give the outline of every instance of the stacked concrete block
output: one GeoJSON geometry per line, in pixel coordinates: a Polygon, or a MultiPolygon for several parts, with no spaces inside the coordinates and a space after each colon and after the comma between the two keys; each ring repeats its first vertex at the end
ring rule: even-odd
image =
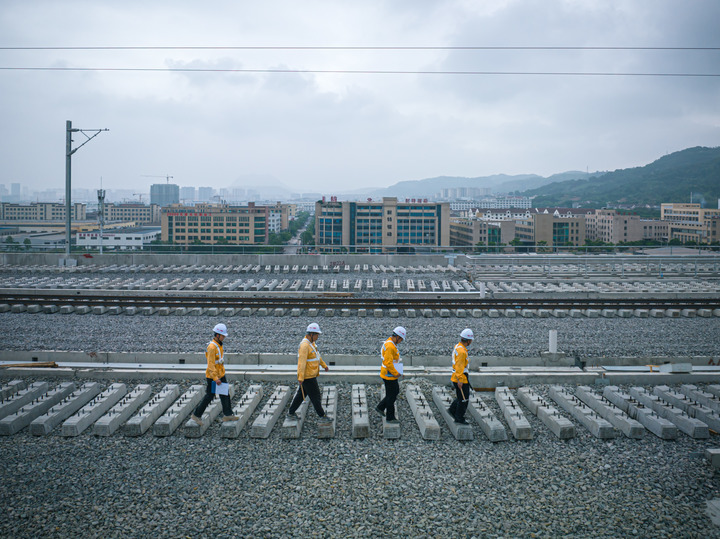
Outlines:
{"type": "Polygon", "coordinates": [[[12,435],[19,431],[28,425],[34,420],[45,413],[55,405],[60,402],[74,391],[76,385],[72,382],[63,382],[58,387],[43,394],[29,403],[23,406],[15,412],[0,419],[0,435],[12,435]]]}
{"type": "Polygon", "coordinates": [[[456,423],[448,411],[448,409],[455,397],[446,387],[433,387],[432,393],[434,402],[455,439],[465,441],[474,439],[472,428],[469,424],[456,423]]]}
{"type": "Polygon", "coordinates": [[[644,426],[636,420],[629,417],[625,412],[605,398],[593,392],[589,386],[579,386],[576,391],[577,397],[626,436],[630,438],[639,439],[644,437],[646,430],[644,426]]]}
{"type": "Polygon", "coordinates": [[[21,408],[27,404],[38,398],[49,390],[49,386],[47,382],[35,382],[26,388],[19,391],[5,400],[0,405],[0,419],[15,413],[21,408]]]}
{"type": "MultiPolygon", "coordinates": [[[[219,416],[222,411],[222,403],[219,398],[215,398],[207,408],[204,413],[201,419],[201,424],[197,424],[194,420],[190,419],[187,420],[185,425],[184,432],[185,436],[189,438],[199,438],[205,433],[215,419],[219,416]]],[[[234,396],[235,390],[235,385],[230,383],[228,396],[231,400],[234,396]]]]}
{"type": "Polygon", "coordinates": [[[170,436],[193,411],[202,399],[205,393],[205,387],[201,385],[193,385],[169,408],[165,411],[153,425],[153,435],[162,437],[170,436]]]}
{"type": "Polygon", "coordinates": [[[322,405],[326,415],[327,422],[320,422],[318,425],[318,438],[324,439],[333,438],[335,435],[336,429],[337,407],[337,390],[336,386],[324,386],[323,389],[321,399],[322,405]]]}
{"type": "Polygon", "coordinates": [[[609,401],[625,412],[629,417],[636,420],[643,425],[646,429],[662,439],[673,439],[677,438],[677,427],[672,423],[666,419],[659,416],[654,411],[632,397],[628,394],[621,392],[617,386],[606,386],[603,391],[603,396],[609,401]]]}
{"type": "Polygon", "coordinates": [[[418,426],[422,437],[426,440],[436,440],[440,439],[440,428],[428,403],[419,387],[408,383],[406,386],[406,398],[418,426]]]}
{"type": "Polygon", "coordinates": [[[369,436],[370,432],[367,400],[365,384],[356,384],[352,386],[351,393],[352,423],[352,438],[365,438],[369,436]]]}
{"type": "Polygon", "coordinates": [[[704,455],[705,458],[711,465],[714,470],[720,469],[720,448],[706,448],[704,455]]]}
{"type": "Polygon", "coordinates": [[[286,417],[283,422],[281,429],[282,438],[287,439],[296,439],[300,438],[310,403],[309,399],[305,399],[298,408],[295,413],[296,417],[286,417]]]}
{"type": "Polygon", "coordinates": [[[545,401],[540,395],[534,392],[529,387],[522,387],[517,390],[518,401],[524,405],[535,415],[560,439],[566,439],[573,438],[576,434],[576,430],[574,424],[568,419],[560,414],[558,410],[545,401]]]}
{"type": "Polygon", "coordinates": [[[141,384],[125,396],[93,425],[93,434],[100,436],[109,436],[119,429],[124,422],[149,398],[152,392],[151,386],[147,384],[141,384]]]}
{"type": "Polygon", "coordinates": [[[263,391],[262,386],[258,384],[252,384],[236,404],[233,410],[233,414],[238,417],[238,421],[224,422],[221,427],[221,437],[226,438],[237,438],[244,427],[247,423],[250,417],[262,399],[263,391]]]}
{"type": "Polygon", "coordinates": [[[123,428],[123,433],[127,436],[139,436],[145,433],[150,427],[172,404],[179,397],[179,386],[176,384],[168,384],[156,395],[148,402],[143,407],[138,413],[127,421],[123,428]]]}
{"type": "Polygon", "coordinates": [[[291,397],[290,387],[282,385],[276,387],[275,391],[270,397],[254,422],[251,429],[250,436],[253,438],[265,438],[269,437],[271,431],[291,397]]]}
{"type": "Polygon", "coordinates": [[[616,438],[620,433],[612,424],[602,417],[576,397],[560,386],[551,386],[549,392],[550,397],[579,422],[592,434],[598,438],[605,439],[616,438]]]}
{"type": "MultiPolygon", "coordinates": [[[[395,423],[388,423],[385,417],[382,421],[383,425],[383,437],[386,439],[399,439],[401,436],[401,432],[399,420],[399,402],[400,401],[396,400],[395,405],[395,417],[398,421],[395,423]]],[[[384,399],[385,395],[385,388],[383,384],[380,390],[380,400],[384,399]]]]}
{"type": "Polygon", "coordinates": [[[508,439],[507,433],[505,428],[499,420],[495,416],[487,404],[477,392],[472,392],[470,396],[468,410],[469,415],[479,424],[481,429],[491,442],[504,441],[508,439]]]}
{"type": "Polygon", "coordinates": [[[655,395],[651,394],[641,387],[634,387],[630,389],[630,395],[645,406],[654,410],[660,416],[668,420],[676,426],[679,430],[694,438],[702,439],[709,438],[709,432],[707,424],[701,421],[691,417],[681,410],[665,402],[655,395]]]}
{"type": "Polygon", "coordinates": [[[114,383],[107,389],[88,403],[73,416],[68,419],[63,423],[61,431],[61,436],[71,437],[80,435],[86,429],[96,421],[121,399],[127,392],[126,385],[121,383],[114,383]]]}
{"type": "Polygon", "coordinates": [[[495,394],[496,401],[500,407],[514,437],[519,440],[529,440],[533,438],[533,432],[529,423],[517,402],[507,386],[496,387],[495,394]]]}
{"type": "Polygon", "coordinates": [[[706,424],[708,427],[716,432],[720,432],[720,417],[717,412],[701,403],[694,400],[684,393],[671,390],[668,386],[661,385],[654,387],[653,393],[666,402],[680,409],[692,418],[697,419],[706,424]]]}

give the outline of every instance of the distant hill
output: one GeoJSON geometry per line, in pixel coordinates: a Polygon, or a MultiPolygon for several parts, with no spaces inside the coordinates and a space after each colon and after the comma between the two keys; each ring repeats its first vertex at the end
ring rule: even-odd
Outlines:
{"type": "Polygon", "coordinates": [[[555,206],[570,207],[574,203],[579,203],[585,206],[603,206],[609,203],[649,205],[658,205],[664,202],[689,202],[691,191],[693,195],[693,202],[706,202],[708,207],[717,207],[717,202],[720,195],[720,148],[693,147],[667,155],[645,166],[618,170],[601,174],[591,174],[587,179],[570,179],[523,191],[524,196],[534,196],[533,205],[537,207],[544,206],[555,206]]]}
{"type": "Polygon", "coordinates": [[[521,175],[508,175],[502,174],[479,177],[465,177],[443,176],[419,180],[403,181],[384,189],[377,189],[367,193],[374,197],[409,197],[413,198],[434,196],[445,188],[469,187],[474,188],[490,188],[494,192],[511,192],[537,188],[555,182],[587,176],[585,172],[565,172],[548,177],[531,174],[521,175]]]}

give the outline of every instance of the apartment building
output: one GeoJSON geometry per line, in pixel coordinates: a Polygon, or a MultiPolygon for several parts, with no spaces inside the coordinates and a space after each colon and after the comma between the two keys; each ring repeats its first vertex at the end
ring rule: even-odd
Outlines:
{"type": "MultiPolygon", "coordinates": [[[[0,220],[5,221],[64,221],[66,214],[66,208],[64,203],[54,203],[38,202],[28,204],[0,203],[0,220]]],[[[81,221],[86,219],[86,205],[82,203],[73,203],[71,206],[71,219],[75,221],[81,221]]]]}
{"type": "Polygon", "coordinates": [[[246,206],[232,206],[225,204],[198,204],[194,206],[173,205],[162,209],[161,216],[161,241],[184,245],[200,242],[204,244],[226,244],[240,245],[265,244],[268,240],[269,206],[255,206],[253,202],[246,206]]]}
{"type": "Polygon", "coordinates": [[[677,239],[683,242],[694,242],[698,244],[707,244],[720,241],[720,232],[719,228],[720,216],[720,209],[701,208],[701,204],[691,203],[662,203],[661,208],[661,220],[667,222],[669,240],[677,239]]]}
{"type": "Polygon", "coordinates": [[[508,244],[515,238],[515,221],[504,220],[502,221],[490,221],[465,217],[467,218],[451,218],[450,223],[450,245],[455,246],[467,246],[508,244]]]}
{"type": "Polygon", "coordinates": [[[363,202],[339,201],[333,196],[330,201],[322,200],[315,204],[315,216],[316,245],[324,252],[337,252],[345,248],[353,252],[409,252],[421,247],[446,246],[450,244],[450,235],[449,224],[450,210],[449,203],[434,203],[423,201],[400,202],[394,197],[386,197],[380,202],[369,201],[363,202]]]}

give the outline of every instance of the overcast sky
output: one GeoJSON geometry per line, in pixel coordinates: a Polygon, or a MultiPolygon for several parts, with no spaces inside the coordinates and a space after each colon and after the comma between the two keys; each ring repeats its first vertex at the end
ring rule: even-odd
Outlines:
{"type": "MultiPolygon", "coordinates": [[[[443,175],[468,176],[536,173],[544,176],[569,170],[609,170],[644,165],[665,154],[693,146],[720,146],[720,77],[392,74],[136,71],[28,71],[0,69],[0,183],[20,182],[35,188],[64,187],[65,120],[78,128],[109,128],[73,156],[73,187],[98,188],[101,176],[106,189],[128,188],[149,191],[149,184],[164,180],[142,176],[171,174],[178,185],[225,187],[247,183],[247,176],[271,176],[295,192],[334,192],[443,175]]],[[[213,2],[125,0],[121,2],[1,0],[0,47],[343,47],[720,47],[720,2],[716,0],[557,0],[217,1],[213,2]]],[[[130,68],[163,69],[460,71],[534,73],[720,73],[720,51],[569,50],[172,50],[0,50],[0,67],[130,68]]],[[[85,139],[77,133],[75,146],[85,139]]]]}

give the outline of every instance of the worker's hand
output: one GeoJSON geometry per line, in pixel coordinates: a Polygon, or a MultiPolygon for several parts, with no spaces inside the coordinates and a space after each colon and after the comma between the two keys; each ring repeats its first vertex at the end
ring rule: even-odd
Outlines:
{"type": "Polygon", "coordinates": [[[326,372],[329,371],[329,367],[327,366],[325,366],[324,369],[326,372]]]}
{"type": "Polygon", "coordinates": [[[215,381],[216,385],[220,385],[221,383],[220,379],[218,378],[217,378],[213,381],[215,381]]]}
{"type": "Polygon", "coordinates": [[[459,381],[457,383],[458,387],[462,389],[463,385],[463,382],[459,381]]]}

